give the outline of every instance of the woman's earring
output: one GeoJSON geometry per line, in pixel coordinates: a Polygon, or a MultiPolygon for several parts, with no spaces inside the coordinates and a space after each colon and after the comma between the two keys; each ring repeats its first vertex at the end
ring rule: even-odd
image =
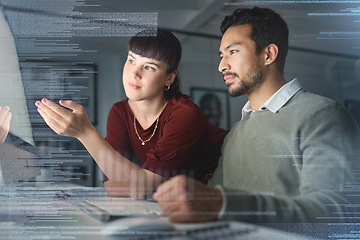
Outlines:
{"type": "Polygon", "coordinates": [[[165,87],[165,91],[169,91],[169,90],[171,86],[172,85],[169,85],[165,87]]]}

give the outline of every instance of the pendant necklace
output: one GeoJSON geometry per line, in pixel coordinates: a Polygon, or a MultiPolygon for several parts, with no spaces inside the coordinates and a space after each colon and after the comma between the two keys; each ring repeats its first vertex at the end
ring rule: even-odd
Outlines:
{"type": "Polygon", "coordinates": [[[154,129],[151,135],[148,139],[144,140],[141,138],[137,130],[136,123],[136,119],[134,114],[134,126],[135,132],[138,138],[141,142],[142,145],[144,146],[146,142],[150,141],[155,134],[158,124],[159,120],[159,116],[156,120],[156,124],[154,129]]]}
{"type": "Polygon", "coordinates": [[[141,138],[137,130],[136,123],[136,118],[134,113],[134,124],[133,122],[134,126],[135,132],[138,138],[141,142],[141,143],[143,146],[147,143],[145,142],[149,142],[155,134],[156,132],[156,130],[158,126],[159,118],[161,114],[167,103],[166,101],[164,105],[165,106],[163,106],[161,111],[157,119],[156,118],[156,123],[153,131],[151,135],[148,139],[144,140],[141,138]]]}

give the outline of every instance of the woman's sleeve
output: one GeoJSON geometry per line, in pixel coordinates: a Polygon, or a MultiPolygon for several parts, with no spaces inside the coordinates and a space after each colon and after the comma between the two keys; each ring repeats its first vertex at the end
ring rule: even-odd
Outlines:
{"type": "Polygon", "coordinates": [[[126,109],[124,109],[120,106],[118,105],[113,105],[109,112],[107,121],[106,132],[106,141],[117,151],[126,157],[129,157],[128,148],[129,150],[130,141],[129,136],[127,130],[128,128],[127,117],[125,113],[126,109]]]}
{"type": "MultiPolygon", "coordinates": [[[[108,115],[106,129],[106,141],[118,152],[124,156],[129,159],[130,155],[129,149],[131,149],[129,137],[127,131],[128,128],[126,119],[127,117],[125,113],[126,109],[124,109],[119,105],[114,104],[110,110],[108,115]]],[[[103,181],[107,181],[108,179],[104,174],[103,181]]]]}

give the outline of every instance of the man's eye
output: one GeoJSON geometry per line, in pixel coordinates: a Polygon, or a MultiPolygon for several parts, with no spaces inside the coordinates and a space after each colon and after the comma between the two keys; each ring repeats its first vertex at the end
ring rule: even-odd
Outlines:
{"type": "Polygon", "coordinates": [[[235,53],[239,51],[237,50],[230,50],[230,55],[234,54],[235,53]]]}

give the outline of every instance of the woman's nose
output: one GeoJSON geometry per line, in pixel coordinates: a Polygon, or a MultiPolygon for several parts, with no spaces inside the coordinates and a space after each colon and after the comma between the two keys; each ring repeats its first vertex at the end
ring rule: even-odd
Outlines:
{"type": "Polygon", "coordinates": [[[133,67],[130,71],[130,76],[136,79],[140,79],[141,77],[140,69],[136,67],[133,67]]]}

